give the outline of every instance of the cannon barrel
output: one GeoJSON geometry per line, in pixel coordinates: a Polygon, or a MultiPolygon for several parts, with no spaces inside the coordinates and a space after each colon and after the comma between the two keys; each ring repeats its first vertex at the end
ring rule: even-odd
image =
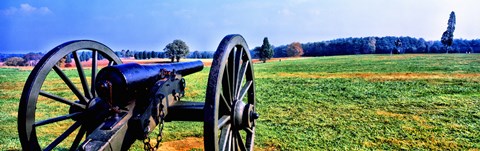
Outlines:
{"type": "Polygon", "coordinates": [[[140,95],[144,95],[157,81],[162,79],[164,75],[163,73],[171,73],[178,74],[185,76],[202,70],[204,65],[201,61],[191,61],[193,62],[170,63],[162,64],[142,65],[135,63],[117,65],[106,67],[99,71],[95,84],[99,97],[103,99],[112,99],[114,105],[122,107],[126,106],[128,102],[140,95]]]}

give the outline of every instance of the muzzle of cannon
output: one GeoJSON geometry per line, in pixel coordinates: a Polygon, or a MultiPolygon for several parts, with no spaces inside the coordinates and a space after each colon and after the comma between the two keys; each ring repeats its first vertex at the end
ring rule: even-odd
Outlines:
{"type": "Polygon", "coordinates": [[[145,150],[157,149],[162,137],[163,122],[180,121],[204,122],[204,150],[253,150],[255,134],[256,120],[259,116],[255,108],[255,86],[252,62],[248,47],[242,36],[238,35],[228,35],[220,43],[214,55],[206,87],[205,101],[189,101],[181,100],[185,93],[187,81],[182,77],[201,71],[205,65],[200,61],[141,65],[136,63],[123,64],[111,49],[99,42],[88,40],[77,40],[64,43],[54,48],[45,55],[33,69],[26,82],[21,96],[18,114],[18,133],[23,150],[51,150],[55,149],[84,150],[128,150],[135,141],[143,140],[145,150]],[[60,67],[59,62],[67,56],[72,56],[76,66],[68,69],[60,67]],[[88,52],[92,54],[91,67],[80,62],[80,53],[88,52]],[[158,126],[159,130],[156,145],[149,144],[149,134],[158,126]],[[68,90],[60,90],[51,85],[59,83],[68,90]],[[98,66],[105,61],[98,58],[105,58],[108,62],[107,66],[98,66]],[[78,73],[77,77],[71,73],[78,73]]]}

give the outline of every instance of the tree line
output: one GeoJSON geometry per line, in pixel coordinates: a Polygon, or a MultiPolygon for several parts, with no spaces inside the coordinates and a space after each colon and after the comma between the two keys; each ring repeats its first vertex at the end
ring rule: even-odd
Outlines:
{"type": "MultiPolygon", "coordinates": [[[[318,42],[301,43],[301,47],[303,51],[303,56],[323,56],[344,55],[367,54],[389,54],[396,49],[395,41],[400,40],[402,44],[398,48],[398,53],[447,53],[447,51],[453,53],[476,53],[480,52],[480,39],[471,40],[459,39],[454,39],[451,46],[446,50],[441,41],[427,41],[422,38],[404,37],[398,37],[389,36],[385,37],[376,37],[346,38],[342,38],[333,40],[318,42]]],[[[292,57],[288,50],[291,49],[292,45],[298,45],[296,42],[291,44],[274,47],[274,53],[273,57],[292,57]]]]}
{"type": "MultiPolygon", "coordinates": [[[[9,66],[35,66],[38,62],[43,56],[45,54],[40,52],[36,53],[31,52],[26,54],[0,54],[0,62],[5,62],[2,64],[9,66]]],[[[166,52],[154,51],[138,51],[123,50],[119,51],[113,51],[119,58],[130,59],[132,58],[137,60],[141,60],[157,58],[170,58],[166,52]]],[[[184,57],[189,58],[200,59],[213,58],[213,52],[207,51],[194,51],[193,53],[189,53],[184,57]]],[[[92,57],[92,51],[77,51],[80,62],[89,61],[92,57]]],[[[68,67],[72,65],[68,65],[73,62],[73,55],[74,54],[70,53],[60,60],[58,64],[64,64],[68,67]]],[[[96,59],[101,60],[105,59],[100,53],[96,59]]]]}

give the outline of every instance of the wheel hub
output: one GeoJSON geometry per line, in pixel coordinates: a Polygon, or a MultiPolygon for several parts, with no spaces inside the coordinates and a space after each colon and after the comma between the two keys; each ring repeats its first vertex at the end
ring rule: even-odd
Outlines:
{"type": "Polygon", "coordinates": [[[255,112],[254,107],[254,105],[250,104],[246,104],[242,101],[235,101],[233,108],[233,125],[238,128],[252,128],[250,127],[254,126],[254,121],[260,116],[255,112]]]}

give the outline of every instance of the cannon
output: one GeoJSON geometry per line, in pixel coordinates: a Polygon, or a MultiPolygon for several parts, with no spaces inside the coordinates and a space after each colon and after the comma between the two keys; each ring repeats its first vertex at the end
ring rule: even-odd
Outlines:
{"type": "Polygon", "coordinates": [[[182,101],[187,87],[184,77],[202,70],[204,66],[201,61],[151,64],[143,65],[135,63],[122,64],[122,60],[107,46],[99,42],[88,40],[80,40],[70,41],[57,46],[47,53],[38,63],[31,72],[25,84],[20,100],[18,112],[18,133],[23,150],[128,150],[135,141],[143,140],[145,150],[152,150],[157,149],[163,137],[162,130],[165,122],[182,121],[203,122],[204,144],[204,150],[254,150],[254,144],[256,121],[259,116],[256,110],[254,73],[252,61],[247,44],[241,35],[227,35],[220,43],[216,51],[210,68],[204,101],[182,101]],[[63,59],[71,55],[76,65],[68,69],[62,68],[59,64],[63,59]],[[159,130],[155,145],[151,145],[149,135],[157,126],[159,130]],[[92,58],[88,63],[91,67],[81,63],[81,53],[90,53],[92,58]],[[67,89],[56,88],[62,86],[67,89]]]}

